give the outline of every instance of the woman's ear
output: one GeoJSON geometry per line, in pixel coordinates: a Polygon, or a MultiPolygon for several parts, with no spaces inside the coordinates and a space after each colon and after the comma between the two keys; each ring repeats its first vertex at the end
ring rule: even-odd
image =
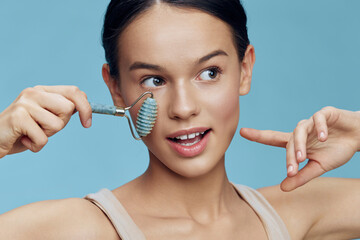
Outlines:
{"type": "Polygon", "coordinates": [[[239,92],[240,96],[242,96],[248,94],[250,90],[251,86],[252,74],[253,68],[255,61],[255,51],[253,46],[249,44],[245,52],[243,59],[241,63],[241,67],[240,86],[239,92]]]}
{"type": "Polygon", "coordinates": [[[102,75],[103,79],[107,86],[109,90],[113,100],[114,105],[117,106],[125,106],[123,98],[120,92],[120,88],[118,82],[110,73],[110,69],[108,64],[103,64],[102,69],[102,75]]]}

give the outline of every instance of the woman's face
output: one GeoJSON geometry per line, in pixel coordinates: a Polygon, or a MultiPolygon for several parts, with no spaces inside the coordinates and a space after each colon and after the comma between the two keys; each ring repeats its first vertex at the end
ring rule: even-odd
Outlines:
{"type": "MultiPolygon", "coordinates": [[[[194,177],[202,175],[210,171],[222,160],[236,130],[239,116],[239,95],[241,66],[229,27],[222,21],[206,13],[196,10],[175,8],[162,3],[155,6],[135,19],[122,33],[119,39],[119,57],[120,87],[119,91],[125,104],[129,105],[141,94],[146,91],[151,91],[158,103],[158,114],[156,123],[150,135],[142,139],[150,151],[151,161],[159,161],[172,171],[186,177],[194,177]]],[[[135,119],[141,103],[131,110],[132,119],[135,119]]]]}

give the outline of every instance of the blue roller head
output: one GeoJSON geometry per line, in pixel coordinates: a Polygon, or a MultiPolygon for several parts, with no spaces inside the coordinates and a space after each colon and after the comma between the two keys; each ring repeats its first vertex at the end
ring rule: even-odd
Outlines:
{"type": "Polygon", "coordinates": [[[140,137],[144,137],[148,135],[151,131],[155,123],[157,115],[157,103],[155,99],[150,97],[148,97],[143,103],[138,113],[138,115],[136,123],[136,130],[140,137]]]}

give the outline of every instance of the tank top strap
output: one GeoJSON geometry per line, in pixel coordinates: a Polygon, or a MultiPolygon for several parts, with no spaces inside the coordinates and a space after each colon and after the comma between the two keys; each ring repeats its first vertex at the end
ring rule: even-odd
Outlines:
{"type": "Polygon", "coordinates": [[[261,220],[267,233],[269,240],[290,240],[290,236],[285,224],[275,210],[265,198],[264,196],[254,189],[251,188],[244,185],[238,184],[233,184],[235,188],[240,195],[253,209],[257,214],[261,220]]]}
{"type": "Polygon", "coordinates": [[[102,210],[111,222],[122,240],[145,240],[146,238],[142,232],[134,222],[125,209],[115,196],[109,189],[103,189],[96,193],[88,194],[85,198],[93,203],[102,210]]]}

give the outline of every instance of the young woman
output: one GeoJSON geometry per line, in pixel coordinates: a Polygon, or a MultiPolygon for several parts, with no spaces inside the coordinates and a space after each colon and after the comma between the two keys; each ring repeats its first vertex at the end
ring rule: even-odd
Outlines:
{"type": "MultiPolygon", "coordinates": [[[[143,92],[151,90],[158,103],[158,117],[152,133],[143,139],[149,151],[150,163],[145,173],[132,181],[112,191],[103,190],[95,194],[90,194],[84,199],[70,199],[40,202],[21,207],[0,216],[0,239],[291,239],[350,239],[360,236],[360,212],[355,210],[360,201],[360,182],[356,179],[342,179],[320,178],[309,182],[312,179],[347,162],[360,147],[359,113],[329,108],[323,109],[307,120],[302,121],[292,134],[243,129],[241,133],[247,139],[287,148],[288,176],[281,185],[282,190],[277,186],[254,190],[245,186],[232,184],[227,177],[224,164],[226,151],[235,133],[239,117],[239,95],[245,95],[249,92],[255,58],[254,47],[249,44],[246,29],[246,18],[243,8],[237,0],[189,1],[113,1],[109,5],[105,18],[103,40],[107,62],[102,69],[103,78],[109,89],[115,105],[128,106],[143,92]],[[311,159],[303,169],[298,172],[298,164],[307,158],[311,159]],[[307,182],[304,187],[291,191],[307,182]]],[[[76,87],[68,86],[38,86],[23,91],[19,96],[0,116],[0,157],[29,149],[35,152],[40,151],[50,136],[61,130],[67,123],[76,109],[84,127],[91,127],[91,109],[85,94],[76,87]]],[[[131,112],[134,120],[140,106],[136,106],[131,112]]]]}

